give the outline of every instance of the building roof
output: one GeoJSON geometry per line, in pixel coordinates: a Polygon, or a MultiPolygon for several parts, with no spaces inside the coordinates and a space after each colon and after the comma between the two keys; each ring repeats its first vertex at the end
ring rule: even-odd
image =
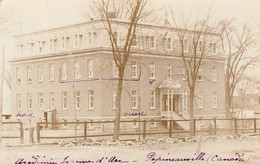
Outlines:
{"type": "Polygon", "coordinates": [[[168,79],[166,80],[164,80],[159,86],[160,89],[166,89],[164,88],[174,89],[178,89],[182,88],[182,87],[178,80],[168,79]]]}

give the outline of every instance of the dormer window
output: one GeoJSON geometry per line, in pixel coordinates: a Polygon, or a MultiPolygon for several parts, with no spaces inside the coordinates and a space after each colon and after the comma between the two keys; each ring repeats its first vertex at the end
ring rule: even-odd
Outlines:
{"type": "Polygon", "coordinates": [[[199,81],[203,81],[203,75],[202,68],[199,68],[198,71],[197,77],[199,81]]]}
{"type": "Polygon", "coordinates": [[[50,39],[50,51],[55,51],[57,47],[57,39],[50,39]]]}
{"type": "Polygon", "coordinates": [[[149,44],[149,48],[154,48],[155,46],[155,37],[154,36],[150,36],[149,44]]]}
{"type": "Polygon", "coordinates": [[[33,54],[34,50],[34,43],[28,43],[27,46],[27,52],[29,55],[33,54]]]}
{"type": "Polygon", "coordinates": [[[89,32],[88,35],[88,45],[92,45],[94,41],[96,36],[96,32],[89,32]]]}
{"type": "Polygon", "coordinates": [[[79,48],[81,46],[82,38],[83,35],[77,34],[75,34],[74,37],[74,48],[79,48]]]}
{"type": "Polygon", "coordinates": [[[64,37],[66,36],[62,37],[61,38],[61,49],[63,50],[69,48],[69,37],[64,37]]]}
{"type": "Polygon", "coordinates": [[[38,49],[39,53],[42,53],[44,51],[45,45],[45,41],[38,41],[38,49]]]}

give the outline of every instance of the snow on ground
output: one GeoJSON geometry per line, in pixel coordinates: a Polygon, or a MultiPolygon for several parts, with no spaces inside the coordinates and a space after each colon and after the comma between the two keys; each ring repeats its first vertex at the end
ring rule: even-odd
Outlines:
{"type": "Polygon", "coordinates": [[[56,145],[47,145],[24,147],[20,146],[12,147],[2,147],[0,151],[0,164],[18,164],[19,158],[21,163],[26,161],[28,162],[22,164],[28,164],[29,161],[34,162],[36,157],[38,162],[50,162],[55,162],[61,164],[66,161],[70,164],[84,161],[85,163],[93,161],[95,163],[104,157],[101,163],[105,164],[114,163],[120,163],[119,160],[128,161],[128,163],[143,164],[151,164],[155,163],[157,164],[180,163],[186,163],[190,164],[194,163],[198,164],[209,163],[226,164],[230,163],[232,164],[237,163],[260,164],[260,150],[259,137],[253,137],[245,139],[219,140],[215,141],[202,141],[200,152],[206,153],[203,157],[204,161],[200,160],[196,161],[182,162],[165,161],[155,160],[159,157],[164,158],[196,158],[198,155],[193,154],[197,152],[197,143],[193,142],[185,143],[186,142],[174,143],[169,143],[155,144],[151,143],[145,144],[138,144],[130,146],[79,146],[63,147],[56,145]],[[216,155],[218,155],[218,159],[223,158],[237,158],[236,152],[240,155],[239,159],[242,159],[248,162],[230,161],[217,161],[216,155]],[[117,157],[112,160],[108,161],[111,157],[117,157]],[[150,152],[150,161],[147,157],[150,152]],[[153,155],[154,160],[151,159],[153,155]],[[25,159],[22,162],[21,159],[25,159]],[[63,160],[67,157],[67,159],[63,160]]]}

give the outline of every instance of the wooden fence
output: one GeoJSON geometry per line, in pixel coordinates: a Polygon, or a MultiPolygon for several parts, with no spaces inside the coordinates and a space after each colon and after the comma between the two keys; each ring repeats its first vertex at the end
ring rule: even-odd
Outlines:
{"type": "Polygon", "coordinates": [[[19,130],[20,132],[18,136],[16,134],[16,136],[12,134],[13,135],[3,136],[1,137],[3,138],[13,138],[15,139],[19,138],[20,140],[20,144],[23,144],[24,142],[24,134],[23,123],[21,122],[2,122],[3,125],[19,125],[19,130]]]}
{"type": "MultiPolygon", "coordinates": [[[[226,133],[230,134],[251,133],[257,133],[258,129],[260,132],[260,122],[258,123],[256,122],[260,120],[260,118],[240,119],[218,119],[194,119],[194,127],[195,135],[199,134],[208,135],[226,134],[226,133]],[[211,126],[199,128],[197,124],[202,122],[207,122],[211,126]],[[222,124],[226,121],[225,125],[222,124]]],[[[151,135],[162,134],[166,135],[172,138],[174,134],[189,134],[190,131],[179,130],[173,129],[173,125],[180,121],[181,122],[190,122],[190,120],[142,120],[138,121],[137,119],[132,121],[120,121],[122,126],[123,123],[138,123],[139,125],[137,130],[133,131],[125,132],[127,131],[121,131],[120,136],[137,136],[141,137],[145,139],[147,135],[151,135]],[[147,130],[148,125],[147,124],[152,122],[152,123],[156,122],[161,123],[163,122],[167,124],[166,128],[163,130],[147,130]]],[[[113,136],[113,130],[106,134],[105,132],[94,134],[88,132],[92,130],[88,126],[88,124],[114,124],[114,121],[86,121],[84,122],[57,122],[54,127],[66,124],[67,125],[74,125],[75,127],[79,125],[83,125],[83,133],[79,135],[63,135],[61,130],[61,136],[42,136],[40,131],[44,131],[42,127],[54,123],[46,122],[38,122],[36,130],[37,143],[41,143],[41,139],[62,139],[79,138],[86,139],[92,137],[100,137],[113,136]]],[[[53,134],[57,134],[57,130],[52,130],[53,134]]]]}

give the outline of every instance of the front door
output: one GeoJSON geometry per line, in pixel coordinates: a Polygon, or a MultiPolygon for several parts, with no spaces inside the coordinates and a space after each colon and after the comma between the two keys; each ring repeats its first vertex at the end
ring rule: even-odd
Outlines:
{"type": "Polygon", "coordinates": [[[162,95],[162,111],[168,111],[168,104],[169,103],[169,110],[169,111],[173,111],[172,110],[177,113],[179,112],[179,100],[180,96],[176,94],[174,94],[171,98],[171,95],[169,95],[169,102],[168,103],[168,99],[168,98],[167,94],[163,94],[165,95],[162,95]]]}

